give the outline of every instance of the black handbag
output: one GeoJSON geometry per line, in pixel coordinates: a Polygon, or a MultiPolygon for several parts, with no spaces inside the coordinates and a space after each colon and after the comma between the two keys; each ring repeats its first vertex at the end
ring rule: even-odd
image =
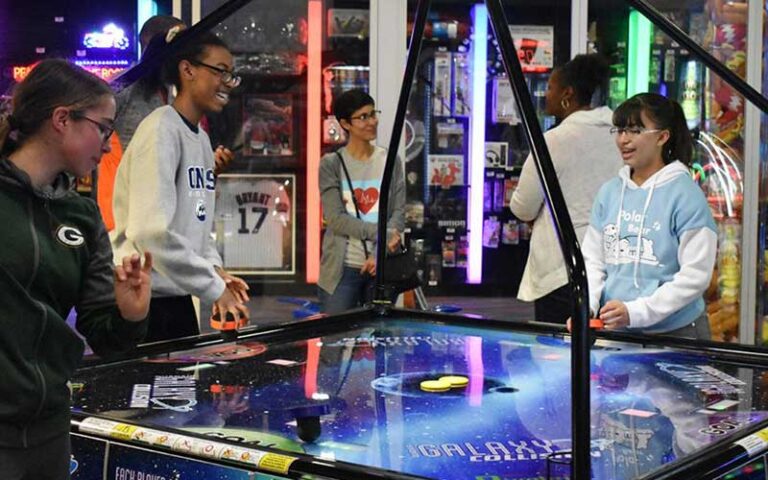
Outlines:
{"type": "MultiPolygon", "coordinates": [[[[401,242],[400,249],[396,252],[391,252],[387,251],[385,255],[383,271],[383,281],[386,286],[390,287],[393,293],[397,294],[420,287],[421,285],[421,280],[418,273],[418,265],[412,251],[404,247],[401,242]]],[[[342,156],[338,150],[336,153],[342,166],[350,191],[357,218],[361,218],[351,179],[342,156]]],[[[365,241],[361,239],[366,259],[369,255],[367,245],[365,241]]]]}
{"type": "Polygon", "coordinates": [[[384,283],[392,287],[396,293],[400,293],[417,288],[421,286],[421,281],[418,271],[418,265],[415,257],[412,251],[406,248],[401,245],[400,251],[394,253],[387,251],[385,258],[385,266],[383,272],[383,279],[384,283]]]}

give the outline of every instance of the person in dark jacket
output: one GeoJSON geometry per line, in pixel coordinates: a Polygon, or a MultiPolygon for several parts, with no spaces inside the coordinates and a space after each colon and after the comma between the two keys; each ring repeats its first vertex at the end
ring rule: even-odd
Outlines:
{"type": "Polygon", "coordinates": [[[67,383],[81,360],[85,345],[64,321],[73,306],[77,312],[76,327],[98,355],[129,350],[144,336],[149,305],[151,254],[146,254],[143,266],[139,255],[124,258],[113,271],[112,250],[96,204],[72,191],[70,175],[82,176],[93,170],[104,152],[108,151],[115,113],[115,100],[106,82],[63,60],[50,59],[41,61],[15,89],[10,116],[0,118],[0,223],[5,231],[0,238],[0,361],[0,475],[5,480],[59,480],[69,478],[70,444],[70,392],[67,383]]]}

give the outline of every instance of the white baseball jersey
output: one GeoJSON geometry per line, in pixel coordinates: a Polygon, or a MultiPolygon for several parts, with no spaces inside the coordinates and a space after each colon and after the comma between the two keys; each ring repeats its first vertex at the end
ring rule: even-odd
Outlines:
{"type": "Polygon", "coordinates": [[[285,230],[291,228],[291,200],[288,193],[293,187],[293,180],[287,176],[282,183],[273,177],[249,176],[229,176],[223,175],[218,178],[216,190],[217,241],[225,268],[239,270],[285,269],[284,260],[284,238],[285,230]]]}

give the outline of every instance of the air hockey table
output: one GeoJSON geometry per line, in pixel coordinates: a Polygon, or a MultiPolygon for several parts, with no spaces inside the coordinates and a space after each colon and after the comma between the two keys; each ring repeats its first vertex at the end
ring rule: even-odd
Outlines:
{"type": "MultiPolygon", "coordinates": [[[[135,480],[334,478],[424,478],[490,480],[570,478],[567,452],[571,446],[570,337],[562,328],[543,324],[514,324],[466,316],[395,310],[359,310],[338,316],[315,318],[280,327],[242,332],[236,341],[226,342],[217,335],[194,337],[140,347],[133,357],[111,362],[87,361],[72,380],[72,479],[135,480]],[[421,382],[446,378],[450,386],[424,390],[421,382]]],[[[679,340],[669,347],[664,339],[599,332],[591,352],[591,409],[582,413],[591,417],[591,466],[593,479],[668,478],[766,479],[765,451],[768,447],[768,357],[758,349],[698,344],[679,340]]]]}

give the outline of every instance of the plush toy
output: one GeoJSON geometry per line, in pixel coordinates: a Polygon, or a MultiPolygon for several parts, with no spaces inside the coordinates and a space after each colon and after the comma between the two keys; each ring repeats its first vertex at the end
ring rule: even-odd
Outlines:
{"type": "Polygon", "coordinates": [[[707,11],[709,12],[713,22],[715,25],[724,24],[746,24],[748,15],[748,4],[744,1],[708,0],[706,6],[707,11]]]}
{"type": "MultiPolygon", "coordinates": [[[[706,6],[713,27],[707,37],[707,45],[710,51],[730,69],[744,79],[746,73],[746,41],[748,10],[747,2],[732,2],[720,0],[708,0],[706,6]]],[[[737,147],[734,143],[740,140],[744,123],[744,99],[729,85],[718,76],[713,76],[712,85],[713,101],[712,106],[712,113],[717,125],[717,135],[724,141],[732,146],[737,147]]]]}

